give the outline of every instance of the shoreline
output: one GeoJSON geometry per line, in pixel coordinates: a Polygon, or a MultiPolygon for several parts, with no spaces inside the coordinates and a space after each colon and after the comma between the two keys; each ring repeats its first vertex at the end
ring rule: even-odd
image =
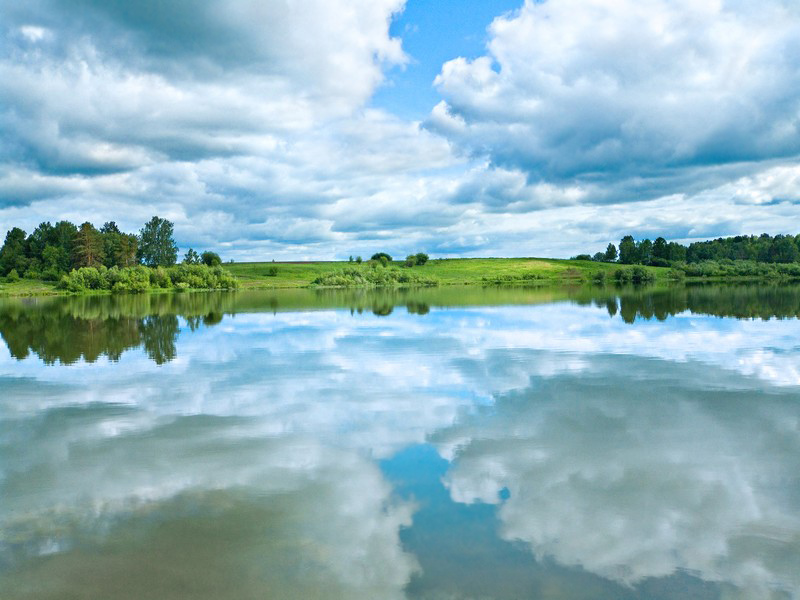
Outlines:
{"type": "MultiPolygon", "coordinates": [[[[222,267],[234,277],[240,291],[294,289],[382,289],[423,287],[427,284],[357,285],[316,285],[314,280],[350,269],[363,270],[368,273],[370,269],[389,269],[396,273],[422,277],[434,281],[433,286],[463,286],[544,288],[567,285],[616,285],[615,274],[620,270],[632,272],[636,268],[649,279],[641,283],[782,283],[797,281],[797,278],[782,276],[777,277],[730,275],[680,277],[674,268],[562,259],[520,258],[465,258],[461,259],[434,259],[425,264],[412,267],[402,267],[402,262],[396,261],[385,267],[341,261],[225,263],[222,267]]],[[[21,279],[14,282],[0,282],[0,298],[87,295],[113,295],[111,290],[89,290],[77,292],[57,288],[56,283],[31,279],[21,279]]],[[[155,294],[184,293],[215,291],[208,289],[153,288],[141,293],[155,294]]]]}

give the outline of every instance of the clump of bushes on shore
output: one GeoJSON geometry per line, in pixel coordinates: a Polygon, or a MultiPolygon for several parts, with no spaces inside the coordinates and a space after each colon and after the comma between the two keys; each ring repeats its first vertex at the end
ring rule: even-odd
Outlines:
{"type": "Polygon", "coordinates": [[[529,284],[535,281],[543,279],[542,275],[536,273],[526,272],[528,273],[516,274],[501,274],[489,276],[485,276],[480,279],[483,285],[504,285],[525,284],[529,284]]]}
{"type": "Polygon", "coordinates": [[[724,259],[720,260],[707,260],[691,264],[683,264],[676,267],[685,273],[689,277],[750,277],[769,279],[800,279],[800,263],[767,263],[745,260],[735,260],[724,259]]]}
{"type": "Polygon", "coordinates": [[[614,280],[618,283],[622,284],[627,283],[631,283],[638,284],[652,282],[656,278],[654,273],[640,266],[636,266],[632,268],[622,269],[617,269],[614,273],[614,280]]]}
{"type": "Polygon", "coordinates": [[[235,289],[239,284],[232,275],[218,266],[180,264],[170,267],[159,267],[153,268],[142,266],[120,268],[115,266],[110,269],[104,266],[75,269],[61,278],[58,287],[74,293],[80,293],[88,291],[109,291],[117,293],[139,293],[156,289],[174,289],[178,291],[193,289],[235,289]]]}
{"type": "Polygon", "coordinates": [[[388,268],[356,268],[350,267],[328,273],[316,278],[310,283],[315,286],[332,287],[391,287],[414,286],[435,286],[439,283],[437,279],[420,275],[408,269],[388,268]]]}

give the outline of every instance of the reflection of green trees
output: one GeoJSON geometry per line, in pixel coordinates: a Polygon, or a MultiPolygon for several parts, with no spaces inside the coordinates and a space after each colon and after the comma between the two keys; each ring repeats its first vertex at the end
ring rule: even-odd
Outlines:
{"type": "Polygon", "coordinates": [[[47,363],[61,362],[68,365],[82,359],[90,363],[103,356],[116,361],[126,350],[142,346],[152,360],[160,364],[175,358],[180,315],[191,330],[220,323],[226,314],[345,308],[360,314],[366,311],[381,316],[390,315],[396,306],[405,306],[408,314],[425,315],[434,307],[509,305],[532,305],[564,300],[605,309],[612,316],[619,315],[627,324],[642,319],[663,319],[684,312],[741,318],[800,318],[800,285],[689,285],[668,287],[608,288],[587,287],[555,288],[528,290],[454,286],[413,290],[293,290],[270,292],[238,292],[61,297],[23,300],[0,300],[0,333],[12,356],[21,359],[33,353],[47,363]]]}
{"type": "Polygon", "coordinates": [[[233,309],[233,294],[194,294],[176,295],[166,294],[138,296],[84,296],[21,302],[7,301],[0,305],[0,335],[7,345],[12,356],[22,359],[33,353],[47,363],[71,364],[81,359],[92,363],[102,356],[117,361],[126,350],[142,346],[149,357],[159,365],[176,357],[176,343],[179,332],[179,315],[185,318],[190,329],[194,330],[201,325],[210,326],[220,322],[225,314],[233,309]]]}
{"type": "Polygon", "coordinates": [[[682,286],[659,289],[643,289],[623,291],[614,294],[617,298],[596,298],[596,304],[606,306],[610,315],[614,316],[618,310],[622,319],[629,324],[639,319],[654,319],[663,320],[669,317],[683,312],[687,312],[725,317],[770,319],[771,318],[800,318],[800,286],[792,285],[775,285],[771,286],[757,285],[700,285],[698,286],[682,286]]]}
{"type": "Polygon", "coordinates": [[[160,315],[158,316],[150,316],[142,319],[139,325],[139,331],[142,343],[148,356],[159,365],[176,358],[176,342],[179,331],[178,318],[174,315],[160,315]]]}

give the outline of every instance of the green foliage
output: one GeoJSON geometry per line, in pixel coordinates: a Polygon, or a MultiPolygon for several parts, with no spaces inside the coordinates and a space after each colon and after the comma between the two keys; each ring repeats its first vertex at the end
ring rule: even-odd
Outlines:
{"type": "Polygon", "coordinates": [[[427,286],[438,285],[438,281],[434,278],[422,276],[410,271],[396,268],[378,269],[349,267],[322,275],[312,281],[312,285],[328,287],[391,287],[414,286],[427,286]]]}
{"type": "Polygon", "coordinates": [[[220,257],[216,252],[206,251],[201,254],[201,263],[211,267],[223,264],[220,257]]]}
{"type": "Polygon", "coordinates": [[[157,216],[153,216],[149,222],[141,229],[138,240],[137,256],[141,262],[150,267],[163,266],[173,266],[177,260],[177,246],[173,238],[173,223],[157,216]]]}
{"type": "Polygon", "coordinates": [[[278,268],[274,266],[270,267],[266,270],[266,275],[270,277],[274,277],[278,275],[278,268]]]}
{"type": "Polygon", "coordinates": [[[416,264],[419,265],[423,265],[427,263],[429,259],[429,257],[426,253],[422,252],[420,252],[415,255],[416,264]]]}
{"type": "Polygon", "coordinates": [[[753,261],[723,259],[718,261],[712,260],[707,260],[697,263],[680,264],[674,269],[679,270],[689,277],[716,278],[732,278],[783,279],[800,279],[800,263],[765,263],[753,261]]]}
{"type": "Polygon", "coordinates": [[[617,283],[622,284],[631,282],[631,269],[617,269],[614,273],[614,279],[617,283]]]}
{"type": "Polygon", "coordinates": [[[85,267],[93,267],[103,265],[105,257],[104,241],[101,233],[89,222],[84,222],[79,228],[74,241],[72,262],[74,266],[78,268],[85,267]]]}
{"type": "Polygon", "coordinates": [[[631,281],[636,284],[651,282],[655,280],[655,275],[651,272],[640,266],[635,266],[631,271],[631,281]]]}
{"type": "Polygon", "coordinates": [[[387,253],[383,252],[379,252],[372,255],[371,260],[382,262],[384,265],[392,261],[392,257],[387,253]],[[381,259],[385,259],[385,263],[383,260],[381,259]]]}
{"type": "Polygon", "coordinates": [[[587,254],[580,254],[575,256],[574,256],[569,260],[576,260],[591,261],[593,257],[587,254]]]}
{"type": "Polygon", "coordinates": [[[360,255],[356,257],[355,261],[357,264],[361,264],[363,260],[361,256],[360,255]]]}
{"type": "Polygon", "coordinates": [[[16,269],[11,269],[11,270],[6,276],[7,281],[10,282],[14,282],[19,281],[20,277],[16,269]]]}
{"type": "Polygon", "coordinates": [[[622,238],[619,245],[619,262],[622,264],[634,264],[638,262],[639,258],[635,241],[632,236],[629,235],[622,238]]]}
{"type": "Polygon", "coordinates": [[[26,253],[26,234],[24,230],[15,227],[7,232],[4,244],[0,252],[0,274],[7,275],[12,269],[18,272],[25,272],[29,263],[26,253]]]}
{"type": "Polygon", "coordinates": [[[184,257],[183,263],[191,265],[200,264],[201,260],[200,256],[193,248],[189,248],[184,257]]]}
{"type": "Polygon", "coordinates": [[[73,270],[67,275],[62,276],[58,287],[73,293],[104,290],[123,293],[138,293],[156,289],[168,289],[174,287],[179,290],[196,289],[235,289],[239,285],[231,274],[220,267],[209,267],[205,265],[190,265],[183,264],[167,268],[161,267],[152,268],[141,266],[120,268],[116,267],[109,269],[104,266],[96,267],[85,267],[73,270]]]}
{"type": "Polygon", "coordinates": [[[530,285],[534,282],[543,278],[540,274],[532,272],[526,272],[519,274],[499,274],[481,277],[481,283],[485,285],[513,285],[526,284],[530,285]]]}
{"type": "Polygon", "coordinates": [[[605,252],[604,257],[604,262],[612,262],[616,261],[617,257],[617,248],[613,243],[609,243],[605,252]]]}

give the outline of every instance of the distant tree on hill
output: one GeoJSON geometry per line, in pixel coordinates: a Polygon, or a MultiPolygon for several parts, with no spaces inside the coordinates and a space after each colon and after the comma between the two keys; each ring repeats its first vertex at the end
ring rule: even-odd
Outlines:
{"type": "Polygon", "coordinates": [[[387,262],[391,262],[392,261],[392,257],[387,253],[383,252],[379,252],[372,255],[371,260],[379,261],[380,262],[381,260],[381,256],[385,258],[387,262]]]}
{"type": "Polygon", "coordinates": [[[613,243],[609,243],[605,252],[604,257],[604,261],[608,262],[612,262],[616,261],[617,257],[617,248],[613,243]]]}
{"type": "Polygon", "coordinates": [[[183,263],[192,265],[201,263],[200,255],[193,249],[189,248],[184,257],[183,263]]]}
{"type": "Polygon", "coordinates": [[[145,265],[153,267],[160,266],[173,266],[177,260],[177,246],[173,238],[173,223],[157,216],[153,216],[151,220],[140,230],[137,256],[145,265]]]}
{"type": "Polygon", "coordinates": [[[201,262],[206,265],[211,266],[219,266],[222,262],[220,257],[216,252],[206,251],[201,254],[201,262]]]}

